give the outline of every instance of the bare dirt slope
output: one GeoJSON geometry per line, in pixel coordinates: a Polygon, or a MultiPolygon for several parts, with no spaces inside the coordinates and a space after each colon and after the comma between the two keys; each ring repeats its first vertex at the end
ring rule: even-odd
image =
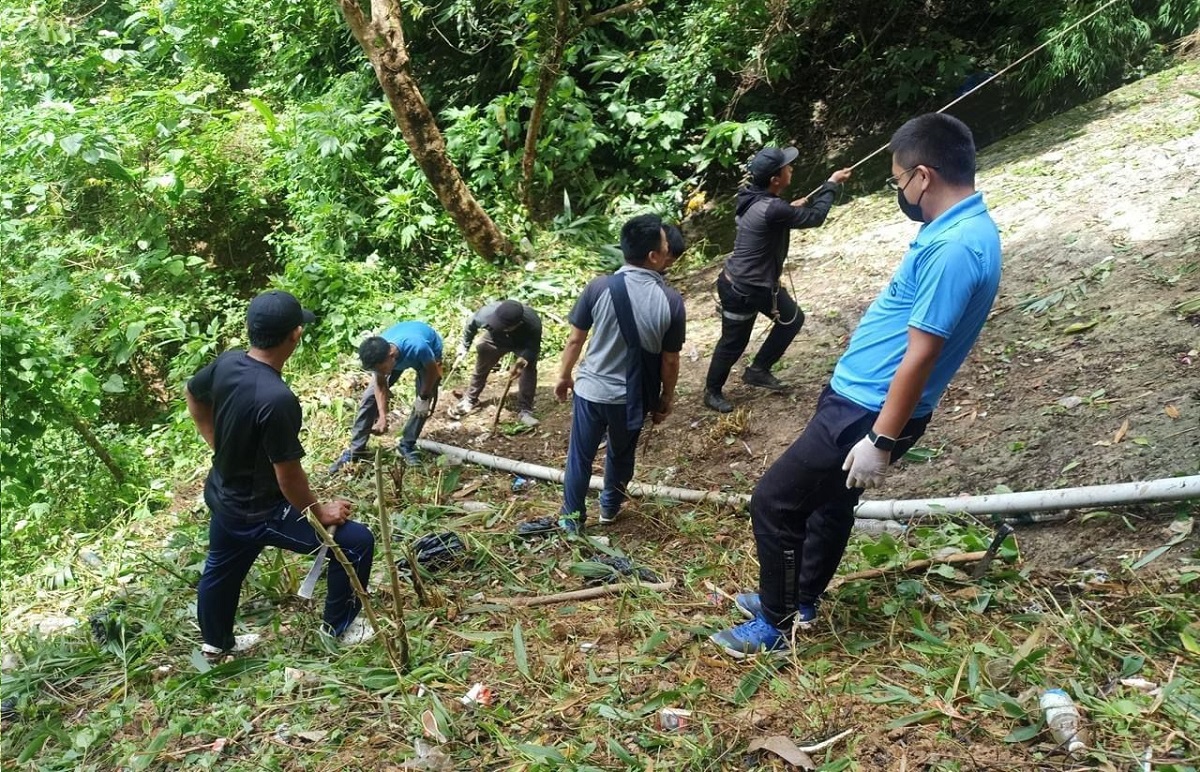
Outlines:
{"type": "MultiPolygon", "coordinates": [[[[978,183],[1001,229],[1005,253],[1004,279],[991,319],[972,354],[950,388],[921,445],[933,456],[928,462],[902,464],[875,497],[898,498],[988,493],[1000,486],[1021,490],[1111,483],[1197,473],[1200,456],[1200,316],[1177,311],[1178,304],[1200,294],[1200,80],[1196,63],[1164,75],[1143,80],[982,151],[978,183]]],[[[742,409],[724,420],[701,405],[702,383],[720,327],[711,289],[720,262],[672,279],[688,301],[689,325],[677,412],[656,432],[639,464],[638,479],[688,487],[749,492],[764,468],[798,435],[860,315],[890,276],[915,231],[887,194],[877,193],[836,208],[824,228],[796,233],[789,262],[790,278],[809,319],[777,371],[796,388],[783,397],[741,385],[736,369],[726,394],[742,409]]],[[[532,434],[481,439],[480,434],[491,423],[492,406],[459,425],[440,419],[427,432],[433,438],[537,463],[559,465],[565,455],[570,411],[552,401],[551,389],[556,363],[544,363],[538,408],[544,423],[532,434]]],[[[1109,537],[1077,528],[1066,545],[1052,531],[1045,541],[1046,557],[1073,558],[1077,544],[1109,537]]],[[[502,378],[495,376],[484,399],[496,400],[502,378]]],[[[750,352],[760,344],[766,321],[761,319],[750,352]]],[[[1144,535],[1150,543],[1162,543],[1156,527],[1144,535]]]]}

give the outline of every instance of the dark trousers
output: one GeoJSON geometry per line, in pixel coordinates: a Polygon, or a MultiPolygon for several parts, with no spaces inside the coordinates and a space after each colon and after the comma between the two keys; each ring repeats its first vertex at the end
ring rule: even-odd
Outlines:
{"type": "MultiPolygon", "coordinates": [[[[350,452],[357,457],[367,457],[366,447],[371,434],[371,429],[378,417],[378,410],[374,393],[373,384],[369,383],[364,393],[353,425],[350,452]]],[[[399,445],[404,450],[412,450],[428,418],[419,418],[415,413],[411,413],[405,425],[399,445]]],[[[416,369],[415,395],[419,396],[422,392],[423,380],[423,370],[416,369]]],[[[389,390],[404,371],[389,374],[388,383],[389,390]]]]}
{"type": "MultiPolygon", "coordinates": [[[[759,587],[764,616],[777,627],[786,628],[799,604],[815,604],[833,577],[845,551],[854,521],[853,513],[863,489],[846,489],[847,474],[841,467],[850,449],[869,432],[878,415],[836,394],[827,386],[820,396],[815,414],[797,440],[769,467],[753,491],[750,508],[760,567],[759,587]]],[[[911,448],[924,431],[931,416],[912,419],[905,425],[891,459],[893,463],[911,448]]]]}
{"type": "MultiPolygon", "coordinates": [[[[491,371],[498,363],[503,355],[511,353],[513,349],[497,347],[492,338],[485,333],[475,347],[477,357],[474,370],[466,391],[466,397],[473,402],[478,400],[486,384],[487,379],[491,371]]],[[[518,380],[518,392],[517,411],[532,411],[537,384],[536,361],[527,363],[518,380]]]]}
{"type": "Polygon", "coordinates": [[[723,273],[717,277],[716,286],[721,305],[722,333],[714,351],[706,379],[706,389],[718,392],[722,389],[732,368],[744,352],[751,338],[757,316],[761,313],[773,321],[770,332],[752,361],[752,366],[769,371],[779,360],[800,330],[805,320],[804,314],[785,289],[780,287],[773,303],[771,288],[747,286],[731,283],[723,273]],[[773,316],[773,309],[778,311],[778,322],[773,316]]]}
{"type": "Polygon", "coordinates": [[[641,430],[627,430],[626,404],[607,404],[592,402],[575,395],[564,482],[564,502],[561,512],[565,515],[577,514],[581,522],[586,519],[586,496],[592,474],[592,468],[600,443],[607,435],[607,443],[604,476],[604,488],[600,496],[600,506],[603,512],[616,513],[627,497],[626,488],[634,473],[636,449],[641,430]]]}
{"type": "MultiPolygon", "coordinates": [[[[312,527],[301,513],[285,501],[274,518],[251,524],[213,510],[209,530],[209,549],[198,591],[198,621],[204,642],[223,650],[234,646],[234,622],[242,585],[254,561],[265,547],[272,546],[303,554],[315,553],[320,545],[312,527]]],[[[324,611],[324,623],[333,635],[340,635],[359,613],[360,605],[347,574],[341,564],[330,553],[327,563],[328,588],[324,611]]],[[[373,559],[374,536],[364,524],[351,521],[338,527],[334,538],[352,564],[363,587],[367,587],[373,559]]]]}

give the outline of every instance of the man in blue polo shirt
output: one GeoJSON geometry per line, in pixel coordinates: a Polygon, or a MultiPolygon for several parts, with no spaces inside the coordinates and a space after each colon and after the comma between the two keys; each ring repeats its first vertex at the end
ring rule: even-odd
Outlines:
{"type": "Polygon", "coordinates": [[[763,651],[779,653],[789,649],[787,630],[813,624],[819,598],[831,580],[844,553],[861,492],[882,482],[889,465],[901,456],[920,438],[941,396],[978,337],[997,293],[1001,270],[1001,248],[997,229],[975,185],[975,148],[970,129],[960,121],[945,114],[926,114],[908,121],[891,137],[892,176],[887,180],[904,215],[923,224],[892,279],[864,315],[802,435],[760,478],[750,504],[760,569],[759,593],[739,594],[736,605],[750,621],[712,635],[712,640],[737,659],[763,651]]]}
{"type": "Polygon", "coordinates": [[[391,387],[405,370],[412,369],[416,375],[416,398],[397,447],[406,462],[412,465],[420,462],[416,441],[434,405],[442,375],[443,342],[441,336],[428,324],[418,321],[404,321],[391,326],[380,335],[366,338],[357,350],[363,368],[372,372],[371,382],[365,391],[353,426],[351,445],[328,470],[334,474],[350,461],[367,459],[366,446],[370,435],[387,433],[391,387]]]}
{"type": "Polygon", "coordinates": [[[637,443],[647,412],[655,424],[661,423],[672,410],[686,325],[684,305],[679,292],[667,285],[661,274],[673,258],[661,217],[643,214],[628,221],[621,230],[621,248],[626,264],[613,275],[597,277],[588,284],[568,316],[571,327],[554,393],[561,403],[574,391],[573,411],[564,481],[564,501],[559,525],[569,534],[580,534],[586,519],[585,500],[599,443],[607,437],[604,488],[600,496],[600,524],[615,523],[634,472],[637,443]],[[592,338],[576,378],[572,374],[590,333],[592,338]]]}

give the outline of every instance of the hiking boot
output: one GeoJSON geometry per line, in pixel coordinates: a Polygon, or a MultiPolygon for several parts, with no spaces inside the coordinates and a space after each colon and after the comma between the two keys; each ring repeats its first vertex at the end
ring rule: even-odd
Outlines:
{"type": "Polygon", "coordinates": [[[375,637],[376,633],[370,622],[358,615],[350,624],[337,640],[342,647],[350,647],[365,643],[371,640],[375,637]]]}
{"type": "Polygon", "coordinates": [[[473,412],[478,408],[478,401],[464,397],[456,404],[447,409],[447,413],[451,419],[460,419],[473,412]]]}
{"type": "Polygon", "coordinates": [[[751,365],[744,370],[742,377],[743,382],[749,385],[779,392],[788,390],[790,387],[779,380],[769,371],[756,366],[751,365]]]}
{"type": "Polygon", "coordinates": [[[541,422],[533,415],[532,411],[526,410],[521,410],[518,415],[518,421],[523,425],[529,427],[537,427],[541,422]]]}
{"type": "Polygon", "coordinates": [[[368,456],[364,454],[357,454],[348,449],[342,453],[339,457],[328,469],[328,474],[335,474],[342,470],[346,465],[366,460],[368,456]]]}
{"type": "Polygon", "coordinates": [[[726,414],[733,411],[733,406],[723,395],[720,391],[706,390],[703,399],[704,405],[720,413],[726,414]]]}
{"type": "Polygon", "coordinates": [[[201,647],[201,653],[206,659],[217,660],[227,655],[238,654],[248,652],[261,641],[262,635],[255,633],[248,633],[241,635],[235,636],[234,646],[227,650],[205,643],[201,647]]]}
{"type": "Polygon", "coordinates": [[[604,525],[609,525],[615,523],[619,517],[620,511],[619,509],[611,511],[607,511],[602,509],[599,514],[599,524],[604,525]]]}
{"type": "Polygon", "coordinates": [[[785,656],[790,648],[785,634],[761,616],[757,616],[748,621],[729,629],[723,630],[710,636],[710,640],[735,659],[742,659],[762,653],[774,656],[785,656]]]}
{"type": "Polygon", "coordinates": [[[573,516],[562,516],[558,521],[558,525],[567,537],[575,537],[583,535],[584,526],[583,521],[573,516]]]}
{"type": "MultiPolygon", "coordinates": [[[[759,593],[740,593],[735,596],[735,604],[741,614],[749,620],[762,615],[761,599],[759,593]]],[[[814,626],[816,622],[817,610],[815,604],[799,604],[794,619],[794,626],[799,629],[804,629],[814,626]]]]}

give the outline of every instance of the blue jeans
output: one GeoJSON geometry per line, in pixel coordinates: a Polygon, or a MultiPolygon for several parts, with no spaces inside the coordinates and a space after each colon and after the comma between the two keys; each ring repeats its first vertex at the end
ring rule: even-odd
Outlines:
{"type": "MultiPolygon", "coordinates": [[[[365,458],[367,454],[366,446],[371,435],[371,429],[378,417],[378,409],[375,398],[372,378],[372,383],[368,385],[362,399],[353,425],[350,452],[357,458],[365,458]]],[[[411,413],[405,425],[399,445],[401,449],[406,451],[414,449],[418,438],[427,420],[411,413]]],[[[422,369],[414,369],[416,377],[415,395],[420,396],[423,384],[422,369]]],[[[388,378],[388,390],[399,378],[403,371],[393,371],[388,378]]],[[[436,402],[436,392],[434,396],[436,402]]]]}
{"type": "MultiPolygon", "coordinates": [[[[272,546],[307,555],[316,552],[320,543],[314,530],[301,513],[286,502],[282,502],[277,513],[271,518],[255,523],[249,523],[213,509],[209,529],[209,550],[198,590],[198,621],[204,642],[223,650],[234,646],[234,620],[243,582],[253,563],[264,547],[272,546]]],[[[324,612],[324,623],[333,635],[340,635],[358,614],[361,605],[340,562],[330,553],[327,564],[328,589],[324,612]]],[[[346,554],[364,588],[368,582],[373,559],[374,536],[364,524],[348,522],[336,528],[335,541],[346,554]]]]}
{"type": "Polygon", "coordinates": [[[627,496],[626,488],[633,475],[637,443],[641,430],[627,430],[626,404],[607,404],[592,402],[575,394],[564,483],[564,501],[561,513],[565,515],[577,514],[581,523],[586,519],[586,497],[591,477],[593,463],[600,443],[607,434],[608,440],[605,463],[604,488],[600,496],[600,508],[607,513],[617,513],[627,496]]]}

